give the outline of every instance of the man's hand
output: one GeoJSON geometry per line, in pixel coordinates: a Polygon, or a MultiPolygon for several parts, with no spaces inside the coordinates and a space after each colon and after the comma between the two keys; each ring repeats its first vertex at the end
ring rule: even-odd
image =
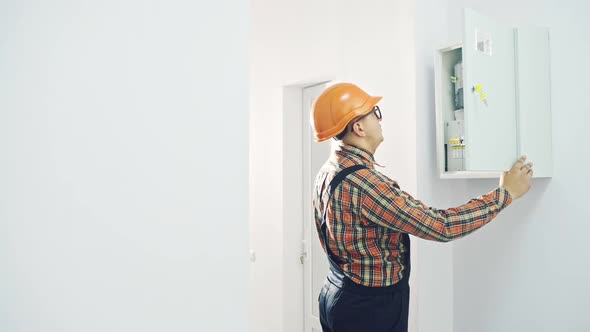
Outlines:
{"type": "Polygon", "coordinates": [[[522,196],[529,191],[531,184],[531,179],[533,175],[533,170],[531,162],[525,164],[526,156],[521,156],[509,171],[505,172],[501,175],[500,182],[500,187],[503,187],[508,190],[508,191],[514,200],[522,196]]]}

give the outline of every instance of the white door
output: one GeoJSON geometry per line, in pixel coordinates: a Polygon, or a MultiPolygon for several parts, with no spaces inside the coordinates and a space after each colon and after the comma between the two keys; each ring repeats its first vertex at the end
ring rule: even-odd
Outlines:
{"type": "Polygon", "coordinates": [[[465,154],[466,169],[470,171],[501,171],[509,169],[517,157],[517,148],[515,74],[515,62],[514,29],[497,23],[486,17],[466,8],[465,13],[465,23],[463,57],[464,71],[465,142],[465,154]],[[477,86],[481,86],[480,92],[472,89],[477,86]]]}
{"type": "Polygon", "coordinates": [[[329,84],[321,84],[305,88],[303,92],[303,160],[303,200],[304,204],[303,233],[303,245],[305,253],[303,262],[304,268],[304,320],[305,332],[321,332],[321,326],[319,320],[318,297],[328,270],[328,261],[319,241],[314,221],[311,197],[315,177],[321,167],[328,158],[333,140],[328,140],[320,143],[314,142],[310,122],[310,114],[313,101],[329,84]]]}

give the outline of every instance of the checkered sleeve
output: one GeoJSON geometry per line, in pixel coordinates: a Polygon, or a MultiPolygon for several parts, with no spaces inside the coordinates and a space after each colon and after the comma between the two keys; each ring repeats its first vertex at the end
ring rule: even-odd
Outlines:
{"type": "Polygon", "coordinates": [[[398,187],[394,181],[385,181],[374,174],[364,178],[362,204],[363,214],[371,221],[381,226],[400,232],[411,234],[425,239],[443,242],[447,242],[464,236],[480,228],[492,220],[498,213],[513,201],[509,193],[505,188],[500,187],[489,193],[470,201],[463,205],[444,210],[428,207],[398,187]]]}

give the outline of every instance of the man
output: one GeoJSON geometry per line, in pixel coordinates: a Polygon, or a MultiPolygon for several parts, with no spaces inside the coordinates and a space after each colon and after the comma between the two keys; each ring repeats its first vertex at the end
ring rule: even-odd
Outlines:
{"type": "Polygon", "coordinates": [[[320,320],[324,332],[388,332],[407,331],[409,302],[410,248],[409,234],[425,239],[446,242],[465,236],[488,223],[503,209],[530,190],[530,180],[533,174],[532,163],[525,163],[525,156],[521,157],[508,172],[502,174],[498,189],[460,206],[444,210],[430,208],[400,189],[395,181],[375,170],[374,152],[383,140],[381,125],[381,112],[377,104],[382,98],[371,96],[354,84],[340,83],[327,88],[316,100],[313,107],[312,121],[316,142],[334,138],[340,142],[317,175],[313,198],[316,225],[320,241],[329,258],[330,270],[319,297],[320,320]]]}

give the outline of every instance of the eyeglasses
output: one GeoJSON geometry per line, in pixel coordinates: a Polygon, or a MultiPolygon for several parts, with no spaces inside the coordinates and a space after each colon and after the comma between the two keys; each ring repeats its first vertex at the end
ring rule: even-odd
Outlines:
{"type": "Polygon", "coordinates": [[[382,114],[380,110],[379,106],[374,106],[373,110],[372,111],[376,116],[378,120],[381,120],[382,118],[382,114]]]}
{"type": "Polygon", "coordinates": [[[356,122],[373,113],[374,113],[378,120],[381,120],[382,118],[382,114],[380,110],[379,106],[374,106],[374,107],[371,112],[370,112],[363,116],[359,118],[354,122],[356,122]]]}

